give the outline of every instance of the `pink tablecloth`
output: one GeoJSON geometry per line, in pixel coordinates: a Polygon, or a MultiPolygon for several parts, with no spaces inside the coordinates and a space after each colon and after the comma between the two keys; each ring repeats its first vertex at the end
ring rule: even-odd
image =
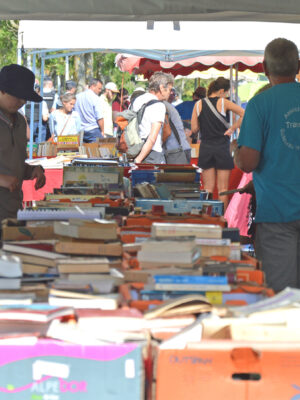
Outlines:
{"type": "Polygon", "coordinates": [[[23,182],[23,201],[43,200],[45,193],[53,193],[53,189],[58,188],[62,185],[63,181],[63,169],[45,169],[46,179],[46,183],[44,187],[38,190],[34,190],[34,185],[35,181],[28,180],[23,182]]]}

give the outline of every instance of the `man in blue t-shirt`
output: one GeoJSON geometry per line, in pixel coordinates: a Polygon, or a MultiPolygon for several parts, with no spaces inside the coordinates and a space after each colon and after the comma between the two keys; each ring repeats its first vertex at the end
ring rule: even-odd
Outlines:
{"type": "Polygon", "coordinates": [[[297,47],[294,43],[286,39],[278,38],[269,43],[265,49],[263,65],[272,87],[256,96],[248,103],[242,124],[237,146],[235,150],[235,159],[237,166],[247,173],[252,171],[257,203],[256,222],[256,255],[262,262],[262,267],[265,272],[268,285],[278,292],[288,286],[300,288],[300,84],[296,82],[295,78],[299,68],[299,56],[297,47]]]}

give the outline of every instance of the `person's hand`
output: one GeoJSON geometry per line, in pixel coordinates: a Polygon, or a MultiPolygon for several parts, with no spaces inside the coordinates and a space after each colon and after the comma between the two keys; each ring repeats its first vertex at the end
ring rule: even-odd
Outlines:
{"type": "Polygon", "coordinates": [[[238,146],[237,139],[235,139],[231,141],[230,144],[230,153],[234,152],[238,146]]]}
{"type": "Polygon", "coordinates": [[[20,187],[20,183],[17,177],[8,175],[0,175],[0,186],[6,188],[11,192],[15,191],[16,190],[20,187]]]}
{"type": "Polygon", "coordinates": [[[229,128],[229,130],[228,128],[224,134],[226,136],[231,136],[234,132],[235,131],[231,128],[229,128]]]}
{"type": "Polygon", "coordinates": [[[137,156],[134,160],[135,163],[138,164],[142,162],[142,160],[137,156]]]}
{"type": "Polygon", "coordinates": [[[253,195],[255,194],[255,190],[253,182],[253,180],[252,180],[248,182],[249,183],[244,186],[244,187],[239,190],[240,194],[246,193],[249,194],[253,195]]]}
{"type": "Polygon", "coordinates": [[[41,188],[45,185],[46,181],[46,179],[43,168],[39,167],[41,166],[36,166],[33,170],[32,172],[31,179],[36,179],[35,186],[35,190],[37,190],[41,188]]]}

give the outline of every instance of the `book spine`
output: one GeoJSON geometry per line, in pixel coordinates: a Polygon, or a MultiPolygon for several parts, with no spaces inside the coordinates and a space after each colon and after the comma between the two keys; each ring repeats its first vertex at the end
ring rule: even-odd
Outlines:
{"type": "MultiPolygon", "coordinates": [[[[181,291],[179,290],[186,291],[202,291],[207,292],[214,291],[228,292],[231,290],[231,286],[228,284],[167,284],[157,283],[152,286],[151,284],[151,289],[162,291],[172,290],[181,291]]],[[[145,289],[150,289],[146,284],[145,289]]]]}
{"type": "Polygon", "coordinates": [[[222,285],[226,285],[228,284],[228,280],[227,276],[201,276],[197,275],[193,276],[194,275],[154,275],[153,278],[155,282],[155,283],[162,284],[205,284],[222,285]]]}

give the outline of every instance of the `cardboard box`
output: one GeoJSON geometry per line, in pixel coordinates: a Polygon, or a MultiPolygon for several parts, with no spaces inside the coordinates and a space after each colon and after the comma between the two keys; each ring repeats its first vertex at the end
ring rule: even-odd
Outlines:
{"type": "Polygon", "coordinates": [[[205,340],[198,343],[192,343],[183,349],[160,349],[158,359],[156,393],[156,400],[189,400],[202,399],[217,400],[221,399],[240,400],[281,400],[286,399],[295,400],[300,398],[300,342],[293,343],[267,342],[239,342],[228,340],[205,340]]]}
{"type": "Polygon", "coordinates": [[[114,344],[103,346],[85,346],[49,340],[40,340],[34,345],[18,345],[0,346],[0,382],[1,400],[47,399],[56,400],[94,400],[98,399],[109,400],[144,400],[144,371],[142,356],[142,346],[137,344],[114,344]]]}
{"type": "Polygon", "coordinates": [[[36,240],[41,240],[54,239],[55,237],[53,227],[53,223],[49,222],[48,224],[33,226],[11,226],[7,224],[5,219],[2,224],[2,240],[5,241],[36,240]]]}

